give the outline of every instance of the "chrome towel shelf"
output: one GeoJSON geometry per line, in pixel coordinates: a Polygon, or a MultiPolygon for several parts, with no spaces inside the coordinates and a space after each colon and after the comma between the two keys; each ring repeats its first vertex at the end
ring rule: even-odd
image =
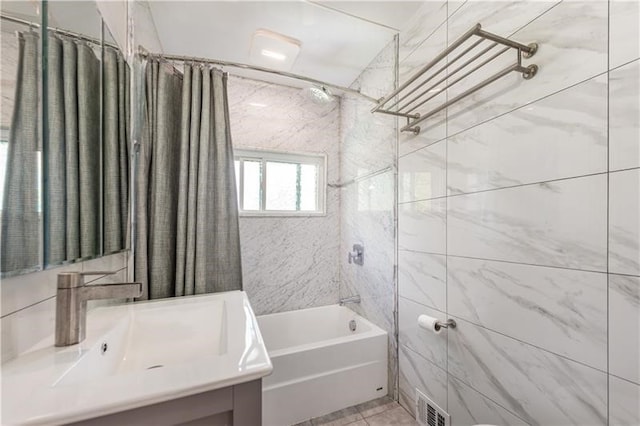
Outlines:
{"type": "Polygon", "coordinates": [[[503,37],[482,30],[481,24],[478,23],[454,42],[431,61],[389,95],[381,99],[373,111],[407,118],[407,124],[399,130],[412,132],[416,135],[420,133],[420,123],[455,103],[512,72],[521,72],[524,79],[532,79],[536,74],[539,68],[534,64],[523,66],[522,59],[532,57],[539,47],[535,42],[525,45],[503,37]],[[505,53],[512,50],[516,51],[516,61],[461,93],[438,105],[436,101],[428,102],[451,88],[505,53]],[[442,74],[440,78],[424,89],[427,84],[442,74]],[[449,55],[456,53],[456,49],[461,50],[459,54],[450,58],[449,55]],[[480,45],[486,41],[493,42],[485,47],[480,45]],[[504,46],[499,50],[492,52],[497,46],[504,46]],[[427,111],[424,113],[418,112],[423,108],[427,111]],[[472,43],[464,43],[473,38],[472,43]],[[442,73],[456,65],[447,73],[442,73]],[[434,108],[426,109],[435,104],[434,108]]]}

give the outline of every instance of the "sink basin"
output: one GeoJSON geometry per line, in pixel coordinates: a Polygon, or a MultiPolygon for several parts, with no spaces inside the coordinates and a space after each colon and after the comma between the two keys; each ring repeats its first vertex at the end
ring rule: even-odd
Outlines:
{"type": "MultiPolygon", "coordinates": [[[[227,320],[226,302],[222,300],[193,300],[191,304],[181,305],[184,309],[179,309],[171,303],[150,303],[140,309],[130,310],[127,318],[118,322],[113,329],[103,335],[54,385],[58,386],[80,381],[93,380],[108,376],[174,365],[181,363],[196,361],[201,358],[221,356],[227,353],[227,336],[226,332],[227,320]]],[[[113,314],[108,311],[107,315],[113,314]]]]}
{"type": "Polygon", "coordinates": [[[271,373],[272,366],[245,292],[235,291],[210,295],[185,297],[99,308],[90,312],[87,321],[87,339],[79,344],[62,348],[53,348],[53,336],[19,357],[3,366],[2,394],[2,424],[53,424],[77,421],[216,389],[256,379],[271,373]]]}

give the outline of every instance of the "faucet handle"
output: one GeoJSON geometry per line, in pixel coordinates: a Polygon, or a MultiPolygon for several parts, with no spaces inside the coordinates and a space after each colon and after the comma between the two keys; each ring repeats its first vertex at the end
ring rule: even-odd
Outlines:
{"type": "Polygon", "coordinates": [[[57,289],[67,289],[80,287],[84,285],[83,277],[86,276],[111,275],[115,274],[119,271],[93,271],[81,272],[78,271],[74,272],[66,272],[58,273],[57,277],[57,289]]]}

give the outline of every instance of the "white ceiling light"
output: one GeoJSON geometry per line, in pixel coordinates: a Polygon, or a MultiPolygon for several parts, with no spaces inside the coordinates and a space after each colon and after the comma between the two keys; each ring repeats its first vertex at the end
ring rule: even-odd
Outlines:
{"type": "Polygon", "coordinates": [[[281,53],[265,49],[262,49],[261,52],[262,55],[276,60],[282,61],[286,60],[286,55],[285,55],[281,53]]]}
{"type": "Polygon", "coordinates": [[[250,57],[253,64],[286,71],[291,70],[300,50],[300,41],[290,37],[271,31],[263,29],[259,29],[253,35],[250,51],[250,57]]]}

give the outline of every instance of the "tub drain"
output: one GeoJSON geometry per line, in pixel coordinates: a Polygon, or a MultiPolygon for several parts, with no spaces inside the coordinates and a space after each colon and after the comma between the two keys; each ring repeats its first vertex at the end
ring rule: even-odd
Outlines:
{"type": "Polygon", "coordinates": [[[349,323],[349,329],[353,332],[355,332],[357,327],[357,324],[355,320],[351,320],[349,323]]]}
{"type": "Polygon", "coordinates": [[[146,370],[159,368],[163,367],[163,365],[158,364],[160,365],[154,365],[146,368],[148,369],[146,370]]]}

